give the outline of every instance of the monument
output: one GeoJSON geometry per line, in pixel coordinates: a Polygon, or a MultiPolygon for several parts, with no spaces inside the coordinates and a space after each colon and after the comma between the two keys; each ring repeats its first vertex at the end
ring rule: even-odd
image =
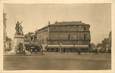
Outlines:
{"type": "Polygon", "coordinates": [[[16,33],[15,31],[14,42],[14,48],[16,53],[20,53],[24,52],[24,40],[23,27],[22,27],[20,22],[18,20],[15,27],[16,33]]]}

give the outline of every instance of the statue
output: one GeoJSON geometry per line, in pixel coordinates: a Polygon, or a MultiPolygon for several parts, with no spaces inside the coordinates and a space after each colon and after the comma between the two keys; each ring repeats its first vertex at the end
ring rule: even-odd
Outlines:
{"type": "Polygon", "coordinates": [[[21,35],[23,35],[23,30],[22,32],[23,27],[19,24],[22,24],[18,21],[17,21],[15,29],[16,30],[16,34],[21,35]]]}
{"type": "Polygon", "coordinates": [[[24,44],[24,40],[23,27],[21,25],[22,22],[17,21],[16,24],[15,29],[16,33],[15,31],[14,42],[14,46],[13,46],[15,54],[20,53],[24,53],[25,48],[24,44]]]}

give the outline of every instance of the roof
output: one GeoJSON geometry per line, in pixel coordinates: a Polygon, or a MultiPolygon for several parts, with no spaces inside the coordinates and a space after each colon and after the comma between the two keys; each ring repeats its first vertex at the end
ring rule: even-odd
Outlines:
{"type": "Polygon", "coordinates": [[[44,30],[45,29],[49,27],[50,26],[63,26],[61,25],[66,26],[79,25],[83,25],[90,26],[89,24],[86,24],[81,21],[69,21],[57,22],[57,20],[54,24],[50,24],[42,28],[37,30],[38,31],[44,30]]]}
{"type": "Polygon", "coordinates": [[[45,29],[48,28],[48,25],[35,31],[35,34],[37,32],[45,29]]]}
{"type": "Polygon", "coordinates": [[[89,24],[86,24],[81,21],[65,21],[61,22],[56,22],[53,24],[49,24],[52,25],[88,25],[89,27],[89,24]]]}

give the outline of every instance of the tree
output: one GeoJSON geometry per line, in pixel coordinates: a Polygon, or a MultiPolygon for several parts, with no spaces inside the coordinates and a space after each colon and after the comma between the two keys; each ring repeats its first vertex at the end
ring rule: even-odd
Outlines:
{"type": "Polygon", "coordinates": [[[25,50],[24,52],[24,48],[23,43],[19,43],[17,47],[16,53],[23,54],[24,54],[25,50]]]}
{"type": "Polygon", "coordinates": [[[109,47],[109,40],[110,39],[106,38],[102,41],[102,45],[104,52],[107,52],[109,47]]]}
{"type": "Polygon", "coordinates": [[[96,49],[96,45],[94,43],[90,43],[89,47],[90,45],[89,51],[91,52],[95,50],[96,49]]]}
{"type": "Polygon", "coordinates": [[[6,37],[6,42],[4,43],[5,45],[5,51],[10,51],[12,48],[12,39],[7,36],[6,37]]]}

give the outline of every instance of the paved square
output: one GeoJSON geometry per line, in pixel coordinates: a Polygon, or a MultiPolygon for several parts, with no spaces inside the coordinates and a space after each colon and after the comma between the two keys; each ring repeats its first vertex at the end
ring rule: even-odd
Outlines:
{"type": "Polygon", "coordinates": [[[111,69],[111,54],[84,54],[79,55],[76,53],[45,53],[45,55],[40,55],[40,54],[29,56],[4,56],[4,70],[106,70],[104,69],[108,70],[111,69]]]}

